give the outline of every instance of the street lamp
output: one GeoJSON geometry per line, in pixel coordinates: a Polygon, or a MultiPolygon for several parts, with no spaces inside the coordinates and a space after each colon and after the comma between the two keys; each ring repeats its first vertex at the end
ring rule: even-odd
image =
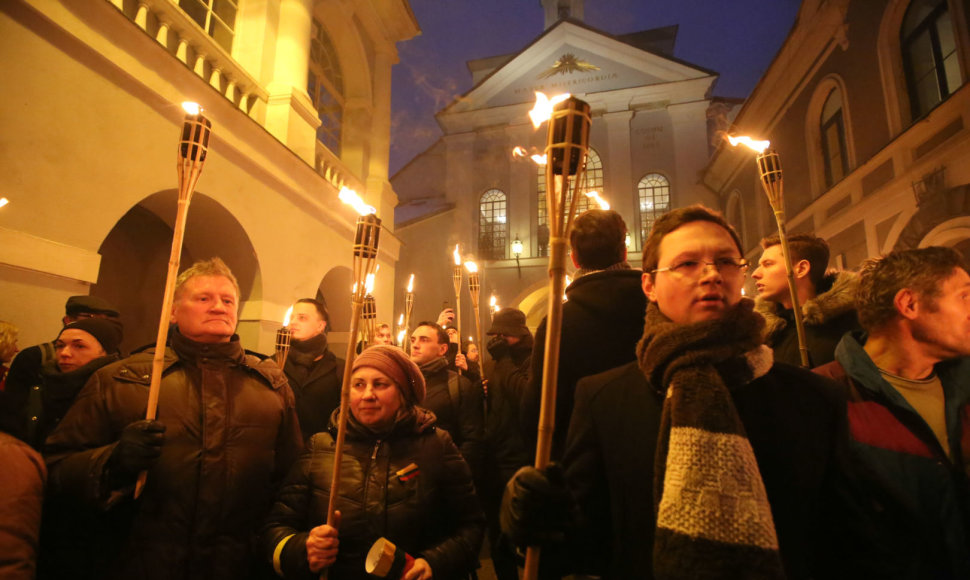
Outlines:
{"type": "Polygon", "coordinates": [[[521,278],[520,257],[523,252],[523,244],[517,235],[511,245],[511,250],[516,260],[517,267],[519,278],[521,278]]]}

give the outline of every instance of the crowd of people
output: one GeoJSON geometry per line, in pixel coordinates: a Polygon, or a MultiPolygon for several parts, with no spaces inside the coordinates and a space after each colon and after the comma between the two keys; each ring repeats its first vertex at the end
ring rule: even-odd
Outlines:
{"type": "Polygon", "coordinates": [[[182,579],[371,578],[387,544],[397,553],[390,577],[414,580],[475,578],[484,543],[498,580],[518,580],[526,547],[541,547],[540,578],[675,579],[970,578],[970,275],[956,250],[939,247],[903,250],[866,261],[858,272],[828,271],[829,248],[823,239],[802,234],[790,237],[791,281],[778,238],[767,238],[757,264],[747,263],[739,236],[720,214],[700,205],[670,211],[656,220],[644,246],[639,270],[627,263],[626,225],[615,210],[591,210],[577,217],[568,239],[576,277],[566,290],[561,329],[552,464],[533,468],[548,327],[544,318],[533,336],[524,311],[505,307],[492,317],[486,348],[460,340],[451,309],[413,327],[404,348],[394,345],[389,325],[376,325],[350,363],[345,439],[337,448],[345,362],[329,348],[330,316],[324,299],[302,298],[293,304],[290,348],[284,363],[244,349],[236,332],[240,295],[235,276],[218,257],[194,263],[177,280],[156,419],[145,420],[154,347],[122,354],[122,314],[97,296],[71,296],[56,338],[17,353],[17,329],[0,323],[0,578],[182,579]],[[742,294],[750,267],[757,297],[742,294]],[[796,333],[796,313],[804,320],[804,341],[796,333]]]}

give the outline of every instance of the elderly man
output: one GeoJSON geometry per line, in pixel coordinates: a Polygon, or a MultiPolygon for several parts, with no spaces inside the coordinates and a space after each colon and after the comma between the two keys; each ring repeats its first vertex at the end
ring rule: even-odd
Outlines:
{"type": "Polygon", "coordinates": [[[87,561],[80,562],[53,551],[43,553],[40,560],[98,578],[191,579],[234,579],[255,577],[259,572],[251,553],[251,536],[271,503],[276,486],[303,446],[292,393],[276,363],[245,354],[236,334],[239,292],[235,277],[222,261],[216,258],[195,264],[178,277],[171,320],[177,327],[165,357],[157,421],[144,421],[153,354],[141,353],[98,370],[47,442],[50,496],[90,518],[91,507],[103,511],[92,529],[75,529],[76,538],[91,542],[87,561]],[[147,470],[147,483],[139,498],[133,497],[134,483],[142,470],[147,470]]]}
{"type": "Polygon", "coordinates": [[[656,221],[643,251],[642,291],[650,300],[636,361],[579,381],[563,462],[566,484],[557,486],[557,475],[523,467],[512,481],[506,494],[505,527],[522,543],[547,537],[568,511],[549,499],[568,499],[578,507],[577,543],[557,563],[576,572],[616,579],[689,578],[799,578],[878,577],[856,572],[856,561],[846,550],[867,551],[862,540],[847,541],[843,535],[853,530],[853,503],[843,500],[850,488],[839,453],[847,444],[845,406],[836,385],[800,368],[773,363],[770,349],[761,344],[763,320],[741,294],[746,268],[739,237],[720,215],[698,205],[669,212],[656,221]]]}

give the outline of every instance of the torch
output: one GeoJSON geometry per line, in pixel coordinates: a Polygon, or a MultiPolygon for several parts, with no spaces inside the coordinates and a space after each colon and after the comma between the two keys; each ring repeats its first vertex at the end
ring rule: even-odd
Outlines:
{"type": "Polygon", "coordinates": [[[469,274],[469,288],[473,309],[475,316],[475,343],[481,345],[481,335],[480,312],[479,300],[480,292],[480,279],[477,265],[474,261],[465,262],[465,266],[468,270],[469,274]]]}
{"type": "Polygon", "coordinates": [[[284,368],[290,347],[291,339],[291,332],[288,327],[293,309],[292,305],[287,311],[284,317],[283,326],[277,330],[276,337],[276,349],[275,360],[280,369],[284,368]]]}
{"type": "MultiPolygon", "coordinates": [[[[174,297],[174,289],[177,278],[187,214],[191,198],[205,162],[211,129],[211,123],[202,113],[198,104],[185,101],[182,105],[186,113],[183,122],[181,137],[177,153],[177,171],[179,184],[177,210],[160,318],[153,360],[146,415],[146,420],[154,420],[156,415],[166,347],[174,297]]],[[[147,477],[147,471],[139,473],[134,496],[139,497],[147,477]]]]}
{"type": "MultiPolygon", "coordinates": [[[[405,334],[405,341],[409,333],[409,328],[410,320],[414,304],[414,296],[413,289],[414,275],[413,272],[410,276],[405,298],[405,312],[403,326],[405,334]]],[[[407,341],[406,350],[410,354],[410,341],[407,341]]],[[[403,343],[401,347],[406,347],[403,343]]]]}
{"type": "Polygon", "coordinates": [[[495,312],[499,309],[496,296],[493,293],[490,297],[490,320],[493,320],[495,312]]]}
{"type": "Polygon", "coordinates": [[[342,188],[339,196],[341,200],[352,205],[359,213],[353,251],[353,277],[352,308],[343,380],[341,389],[340,410],[338,415],[337,434],[333,456],[332,477],[326,524],[334,527],[334,512],[338,494],[349,403],[352,369],[355,352],[355,339],[357,335],[359,321],[364,304],[366,291],[365,280],[375,269],[381,226],[381,221],[375,214],[376,210],[372,207],[365,205],[356,193],[347,188],[342,188]]]}
{"type": "Polygon", "coordinates": [[[806,368],[810,366],[808,349],[805,336],[802,310],[799,303],[792,261],[787,236],[783,192],[783,178],[779,155],[775,149],[769,149],[770,141],[755,141],[748,137],[729,137],[728,141],[734,146],[741,142],[758,153],[756,160],[762,185],[774,214],[779,234],[779,239],[785,259],[787,278],[791,299],[802,366],[806,368]]]}
{"type": "Polygon", "coordinates": [[[364,322],[364,327],[363,332],[364,336],[363,341],[363,349],[372,344],[375,330],[377,314],[376,309],[376,300],[369,291],[365,296],[363,305],[362,318],[364,322]]]}
{"type": "MultiPolygon", "coordinates": [[[[546,338],[535,466],[538,470],[547,466],[550,457],[555,418],[560,338],[562,323],[562,301],[557,298],[564,294],[568,240],[579,197],[579,190],[585,183],[586,164],[591,121],[590,106],[585,102],[569,95],[561,95],[550,101],[537,92],[537,105],[530,114],[537,129],[551,108],[551,116],[547,135],[545,175],[546,183],[546,203],[550,233],[549,294],[546,338]],[[544,116],[539,109],[543,109],[547,112],[544,116]]],[[[533,580],[538,576],[539,550],[534,546],[528,548],[523,579],[533,580]]]]}
{"type": "MultiPolygon", "coordinates": [[[[460,319],[461,314],[460,301],[460,291],[462,284],[463,271],[459,249],[459,244],[456,244],[453,254],[454,261],[453,278],[453,282],[454,286],[456,303],[455,312],[455,326],[457,334],[460,338],[460,319]]],[[[461,372],[460,367],[457,371],[460,376],[461,372]]],[[[460,339],[459,340],[459,351],[460,349],[460,339]]]]}

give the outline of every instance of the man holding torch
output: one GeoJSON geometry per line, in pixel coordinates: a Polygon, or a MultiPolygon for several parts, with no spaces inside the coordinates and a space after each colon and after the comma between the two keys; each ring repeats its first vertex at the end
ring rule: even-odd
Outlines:
{"type": "Polygon", "coordinates": [[[171,321],[177,326],[165,354],[157,420],[144,420],[153,353],[141,353],[97,370],[48,440],[49,496],[74,505],[79,513],[99,513],[96,528],[76,531],[94,544],[90,562],[75,562],[76,570],[92,578],[139,578],[144,579],[199,578],[225,580],[255,577],[258,571],[251,553],[252,534],[270,506],[277,486],[303,446],[292,393],[277,364],[245,353],[236,334],[239,286],[230,269],[218,258],[198,262],[178,276],[175,287],[171,321]],[[137,476],[147,469],[147,482],[139,498],[133,496],[137,476]]]}

